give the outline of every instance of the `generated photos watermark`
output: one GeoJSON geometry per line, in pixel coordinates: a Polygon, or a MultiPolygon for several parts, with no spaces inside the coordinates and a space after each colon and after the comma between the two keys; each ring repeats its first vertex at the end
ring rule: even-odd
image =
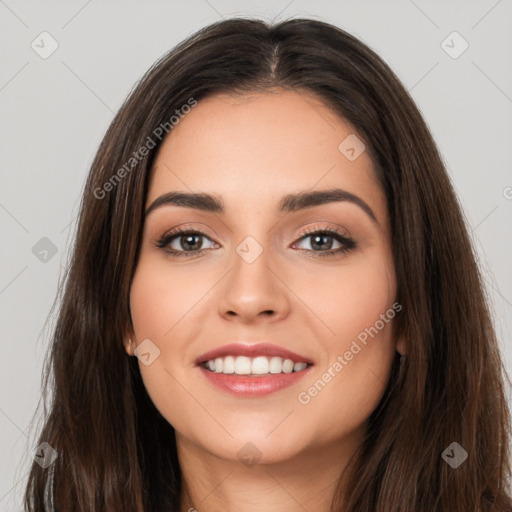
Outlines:
{"type": "Polygon", "coordinates": [[[112,191],[133,169],[140,162],[147,156],[150,150],[156,147],[157,143],[163,139],[198,103],[194,98],[189,98],[186,104],[175,110],[174,115],[171,116],[168,121],[162,123],[153,130],[152,134],[148,136],[144,144],[136,150],[128,160],[100,187],[95,188],[93,192],[94,197],[101,200],[106,197],[107,193],[112,191]]]}
{"type": "Polygon", "coordinates": [[[343,355],[338,355],[336,359],[315,383],[306,390],[299,393],[297,397],[300,404],[306,405],[324,389],[329,382],[340,373],[359,352],[367,345],[369,338],[373,339],[402,309],[402,305],[396,302],[385,313],[381,314],[379,319],[375,322],[373,326],[366,328],[358,334],[358,335],[352,342],[350,348],[343,353],[343,355]]]}

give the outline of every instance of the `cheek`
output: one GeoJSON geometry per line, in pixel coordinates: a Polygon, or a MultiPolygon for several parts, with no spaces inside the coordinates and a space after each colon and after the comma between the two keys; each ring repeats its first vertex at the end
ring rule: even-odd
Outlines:
{"type": "Polygon", "coordinates": [[[312,287],[309,279],[309,292],[304,288],[301,296],[322,321],[317,334],[317,339],[321,340],[323,356],[316,372],[299,390],[298,401],[304,414],[320,420],[316,428],[321,436],[335,439],[356,429],[370,416],[384,393],[389,377],[395,351],[392,327],[396,311],[393,307],[396,287],[393,268],[389,260],[381,256],[373,260],[369,258],[357,262],[353,260],[350,265],[337,267],[329,276],[329,280],[317,274],[316,284],[324,281],[323,294],[320,287],[312,287]]]}
{"type": "Polygon", "coordinates": [[[198,302],[208,291],[211,286],[207,277],[199,279],[195,276],[187,272],[171,272],[168,265],[141,260],[138,267],[133,280],[130,295],[130,306],[135,332],[139,341],[145,338],[164,340],[173,335],[172,331],[178,323],[184,320],[198,302]]]}
{"type": "Polygon", "coordinates": [[[320,268],[316,271],[308,272],[308,277],[297,278],[294,284],[294,289],[304,302],[310,311],[316,314],[316,324],[318,328],[317,338],[331,355],[343,351],[358,334],[373,325],[393,304],[396,291],[394,271],[391,260],[380,253],[374,257],[354,258],[345,265],[333,266],[329,268],[320,268]]]}
{"type": "Polygon", "coordinates": [[[148,366],[139,361],[139,367],[144,384],[152,402],[169,423],[179,430],[184,429],[193,424],[201,413],[188,393],[180,383],[186,382],[186,364],[185,352],[187,324],[193,316],[195,305],[211,286],[204,280],[194,280],[191,275],[185,276],[183,272],[170,272],[168,266],[141,258],[132,283],[130,294],[130,305],[132,320],[136,338],[139,345],[144,339],[149,339],[159,348],[159,355],[148,366]]]}

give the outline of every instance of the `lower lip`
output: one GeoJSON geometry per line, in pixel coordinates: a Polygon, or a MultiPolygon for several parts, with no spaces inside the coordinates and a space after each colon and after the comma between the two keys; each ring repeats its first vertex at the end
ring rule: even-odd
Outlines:
{"type": "Polygon", "coordinates": [[[305,369],[298,372],[274,374],[269,374],[259,377],[249,377],[241,375],[217,373],[205,369],[200,366],[199,369],[208,381],[222,390],[239,397],[259,397],[268,395],[295,384],[307,374],[313,366],[309,366],[305,369]]]}

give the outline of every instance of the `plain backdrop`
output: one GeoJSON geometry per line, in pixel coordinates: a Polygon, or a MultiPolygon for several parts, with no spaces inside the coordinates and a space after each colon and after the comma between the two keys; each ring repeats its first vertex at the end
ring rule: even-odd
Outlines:
{"type": "Polygon", "coordinates": [[[363,40],[389,64],[413,96],[437,142],[465,212],[487,286],[503,354],[509,373],[512,369],[511,313],[512,309],[511,237],[512,189],[511,160],[511,93],[512,6],[510,0],[450,1],[403,0],[389,1],[263,1],[191,0],[186,2],[73,0],[65,2],[0,0],[2,30],[0,34],[1,176],[0,201],[1,248],[0,289],[1,340],[0,375],[0,511],[20,511],[22,495],[36,440],[36,425],[28,429],[40,397],[42,365],[50,333],[43,328],[56,295],[60,274],[65,266],[84,180],[103,134],[129,91],[156,59],[199,28],[222,18],[239,16],[281,20],[292,17],[310,17],[335,24],[363,40]]]}

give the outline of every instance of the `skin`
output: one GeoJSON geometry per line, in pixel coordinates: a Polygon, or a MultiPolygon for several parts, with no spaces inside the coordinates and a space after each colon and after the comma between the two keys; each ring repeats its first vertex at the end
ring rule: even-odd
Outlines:
{"type": "MultiPolygon", "coordinates": [[[[353,162],[338,150],[339,143],[356,131],[310,93],[277,90],[240,97],[222,94],[204,99],[174,127],[162,145],[156,159],[147,196],[146,208],[158,197],[169,191],[204,192],[221,196],[226,210],[223,215],[168,204],[152,211],[145,221],[140,257],[132,285],[130,299],[133,330],[126,334],[126,351],[131,356],[136,345],[149,338],[161,352],[150,365],[139,364],[144,383],[156,407],[176,430],[178,454],[185,484],[182,511],[275,511],[329,510],[336,481],[363,436],[367,420],[384,393],[395,351],[404,352],[404,341],[393,336],[393,321],[388,322],[306,406],[296,397],[315,383],[350,347],[353,340],[395,303],[396,281],[390,243],[390,227],[385,197],[375,177],[371,159],[366,150],[353,162]],[[315,363],[310,374],[294,385],[264,397],[238,398],[211,386],[194,363],[195,358],[212,349],[238,340],[250,342],[269,341],[311,358],[315,363]],[[349,202],[334,202],[284,214],[277,212],[276,205],[285,194],[337,187],[359,196],[374,212],[377,223],[360,207],[349,202]],[[190,257],[174,257],[154,244],[174,227],[183,225],[206,233],[196,241],[204,251],[190,257]],[[347,253],[321,257],[314,255],[343,246],[336,239],[326,238],[333,246],[314,248],[314,236],[301,238],[304,229],[320,229],[331,227],[351,237],[358,246],[347,253]],[[262,255],[249,265],[235,250],[250,235],[263,247],[262,255]],[[261,457],[256,465],[246,466],[236,454],[247,443],[253,443],[261,457]]],[[[190,246],[178,234],[171,247],[185,252],[190,246]]]]}

